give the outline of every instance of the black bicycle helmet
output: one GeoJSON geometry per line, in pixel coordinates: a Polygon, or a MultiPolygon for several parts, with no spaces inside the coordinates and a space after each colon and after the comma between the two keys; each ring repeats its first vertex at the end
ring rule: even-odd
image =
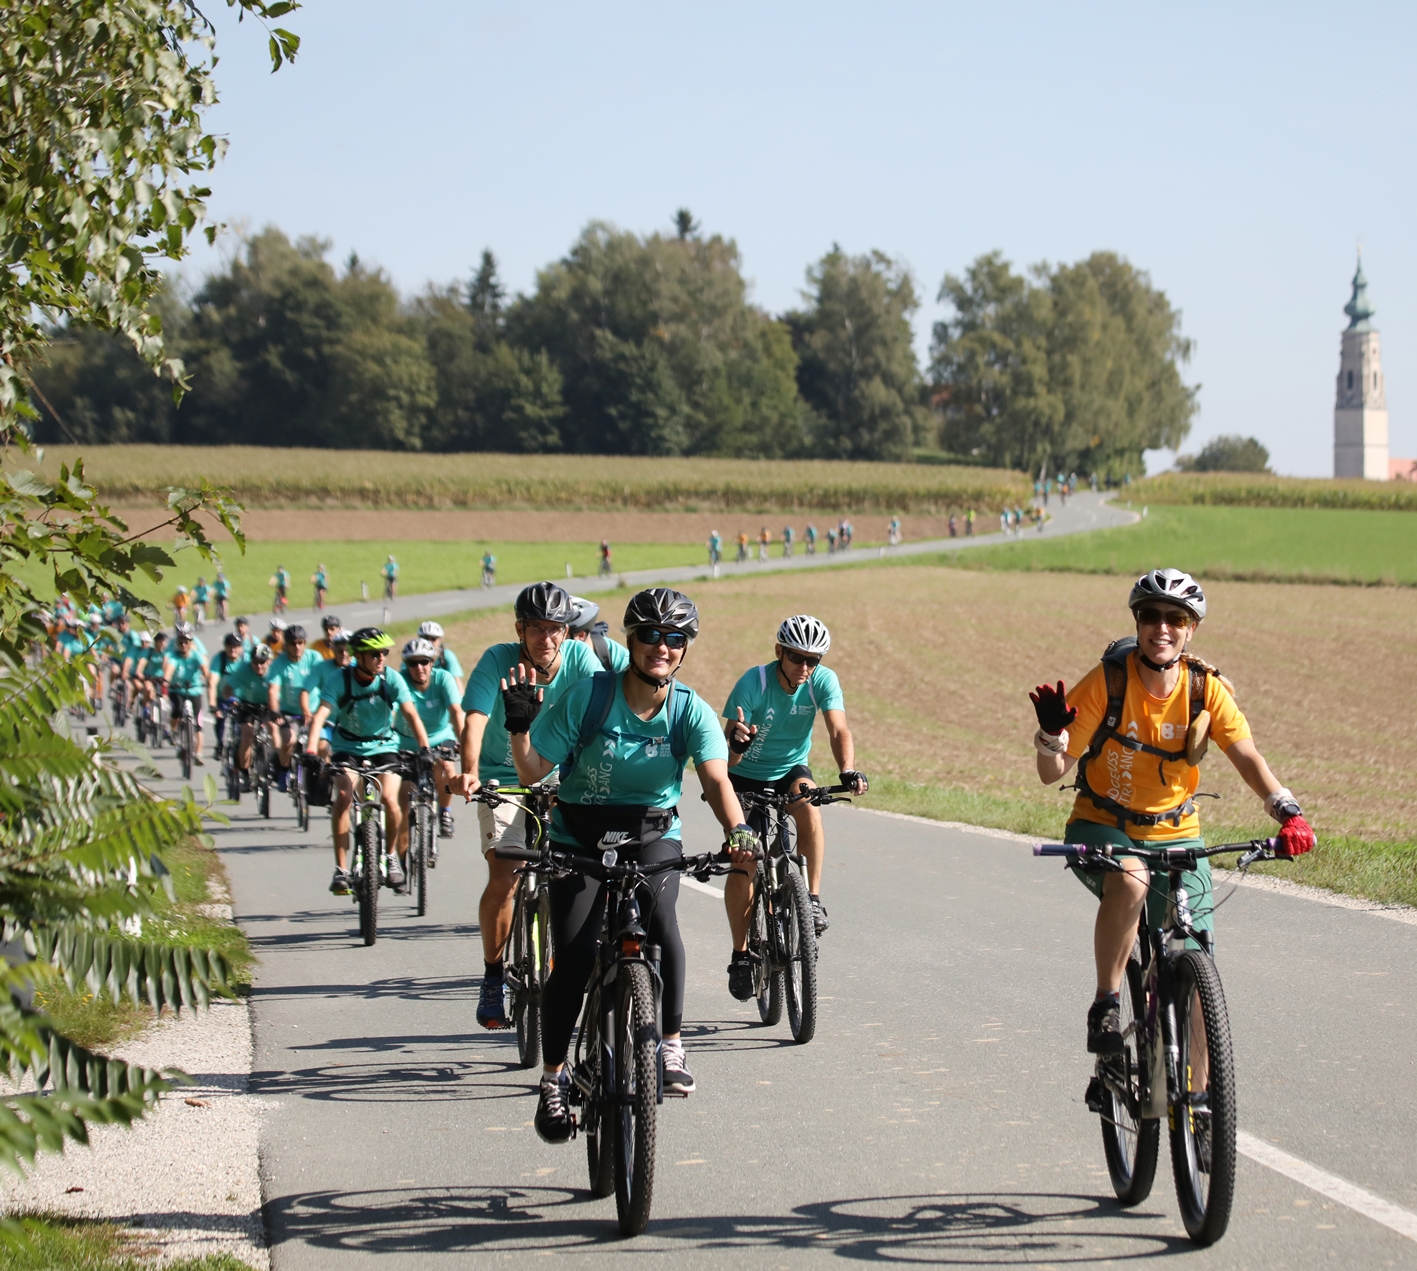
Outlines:
{"type": "Polygon", "coordinates": [[[339,617],[332,615],[326,615],[322,620],[322,628],[327,632],[341,628],[342,623],[339,617]]]}
{"type": "Polygon", "coordinates": [[[600,611],[598,604],[582,597],[572,596],[571,601],[576,610],[575,615],[569,624],[569,635],[578,635],[591,632],[598,622],[600,611]]]}
{"type": "Polygon", "coordinates": [[[233,631],[224,637],[223,644],[225,648],[229,649],[241,647],[243,642],[233,631]]]}
{"type": "Polygon", "coordinates": [[[293,624],[288,626],[285,632],[285,637],[287,641],[305,641],[306,637],[306,633],[304,627],[299,624],[293,624]]]}
{"type": "Polygon", "coordinates": [[[576,609],[568,592],[557,584],[548,581],[531,584],[522,590],[515,603],[515,615],[518,621],[538,620],[564,624],[569,624],[575,616],[576,609]]]}
{"type": "Polygon", "coordinates": [[[643,590],[631,598],[624,615],[623,628],[627,633],[639,627],[650,626],[685,632],[691,640],[696,638],[699,630],[698,612],[693,602],[684,594],[672,589],[660,587],[643,590]]]}

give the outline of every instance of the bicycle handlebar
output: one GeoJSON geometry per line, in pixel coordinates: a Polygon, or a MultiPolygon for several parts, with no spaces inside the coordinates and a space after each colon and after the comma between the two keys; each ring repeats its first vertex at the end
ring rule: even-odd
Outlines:
{"type": "MultiPolygon", "coordinates": [[[[732,872],[734,867],[729,863],[726,851],[673,858],[658,862],[614,861],[607,864],[603,856],[599,859],[561,850],[548,843],[542,853],[511,846],[495,848],[493,853],[497,858],[535,863],[567,872],[581,873],[605,881],[615,877],[644,877],[672,871],[691,872],[701,877],[732,872]]],[[[610,847],[617,855],[622,848],[640,846],[639,840],[631,839],[610,847]]]]}
{"type": "Polygon", "coordinates": [[[1182,847],[1138,848],[1095,847],[1083,844],[1036,844],[1033,849],[1034,856],[1072,858],[1074,863],[1085,863],[1104,868],[1120,870],[1119,857],[1130,856],[1168,868],[1192,868],[1198,860],[1232,852],[1242,853],[1236,867],[1243,869],[1260,860],[1292,860],[1290,856],[1277,853],[1279,840],[1273,837],[1206,848],[1182,847]]]}

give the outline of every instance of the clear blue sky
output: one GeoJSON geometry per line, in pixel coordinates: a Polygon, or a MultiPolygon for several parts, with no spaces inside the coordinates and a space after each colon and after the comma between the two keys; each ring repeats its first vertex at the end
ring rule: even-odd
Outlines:
{"type": "MultiPolygon", "coordinates": [[[[530,289],[538,267],[563,254],[586,221],[597,217],[637,231],[668,228],[673,209],[688,205],[707,230],[736,238],[758,303],[775,312],[797,303],[805,266],[836,241],[853,253],[877,247],[910,263],[925,303],[917,317],[918,348],[926,352],[940,278],[994,247],[1020,265],[1114,249],[1147,271],[1181,311],[1197,352],[1186,374],[1204,387],[1189,450],[1218,432],[1252,433],[1268,444],[1280,472],[1330,474],[1332,406],[1343,312],[1359,237],[1382,336],[1394,455],[1417,455],[1417,224],[1414,214],[1417,6],[1409,4],[836,4],[498,4],[472,0],[310,0],[286,21],[304,40],[298,62],[270,76],[260,29],[217,6],[220,102],[209,122],[231,140],[210,204],[217,219],[331,238],[335,260],[355,249],[407,291],[468,274],[484,245],[496,251],[511,289],[530,289]]],[[[214,263],[204,249],[185,266],[193,279],[214,263]]]]}

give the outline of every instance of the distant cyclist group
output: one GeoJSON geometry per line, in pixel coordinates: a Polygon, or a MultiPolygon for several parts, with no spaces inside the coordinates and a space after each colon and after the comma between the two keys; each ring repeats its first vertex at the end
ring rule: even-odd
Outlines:
{"type": "MultiPolygon", "coordinates": [[[[195,719],[199,765],[202,706],[216,713],[216,735],[236,798],[260,779],[330,810],[335,896],[409,892],[411,879],[436,866],[437,844],[423,842],[420,807],[442,840],[452,837],[454,798],[477,803],[478,844],[488,867],[478,910],[483,965],[476,1019],[486,1029],[516,1028],[528,1065],[541,1061],[535,1128],[551,1144],[602,1131],[597,1120],[629,1095],[601,1095],[608,1056],[582,1055],[588,1030],[626,1010],[655,1031],[652,1080],[662,1095],[685,1097],[697,1088],[682,1041],[687,958],[676,911],[682,874],[725,874],[729,994],[772,1015],[783,968],[797,1036],[805,970],[815,986],[816,943],[831,925],[823,898],[824,802],[866,793],[838,676],[824,664],[833,638],[820,618],[794,613],[777,623],[769,657],[741,673],[718,712],[680,679],[702,621],[691,598],[665,586],[636,592],[625,607],[618,642],[595,604],[547,580],[520,590],[508,639],[485,649],[466,678],[438,623],[425,621],[391,666],[395,639],[375,626],[348,632],[330,615],[312,647],[303,628],[276,618],[259,641],[243,617],[210,657],[190,621],[179,619],[171,632],[135,632],[121,609],[54,616],[55,646],[69,657],[100,651],[115,705],[153,720],[152,741],[171,738],[174,719],[195,719]],[[723,836],[712,852],[685,856],[680,805],[688,762],[723,836]],[[800,932],[788,932],[793,889],[765,864],[780,833],[782,868],[801,877],[800,932]],[[839,783],[820,787],[808,762],[820,718],[839,783]],[[627,1003],[630,965],[647,967],[653,1010],[627,1003]]],[[[1138,931],[1179,922],[1176,949],[1213,949],[1212,881],[1196,803],[1201,761],[1213,740],[1280,827],[1271,853],[1294,857],[1316,844],[1294,795],[1278,781],[1257,748],[1228,680],[1189,648],[1208,611],[1202,586],[1181,570],[1155,569],[1138,579],[1127,600],[1134,625],[1070,691],[1060,679],[1034,690],[1036,773],[1048,785],[1074,772],[1077,793],[1059,852],[1099,901],[1093,937],[1097,990],[1086,1011],[1085,1048],[1099,1060],[1088,1102],[1115,1128],[1136,1063],[1138,931]]],[[[1210,1091],[1209,1015],[1188,1036],[1184,1100],[1194,1171],[1211,1176],[1222,1095],[1210,1091]]]]}

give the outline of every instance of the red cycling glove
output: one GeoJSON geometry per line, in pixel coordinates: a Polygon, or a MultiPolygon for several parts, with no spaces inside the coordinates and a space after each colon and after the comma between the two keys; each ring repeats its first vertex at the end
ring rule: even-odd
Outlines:
{"type": "Polygon", "coordinates": [[[1312,829],[1302,815],[1296,815],[1285,821],[1278,833],[1277,853],[1289,857],[1297,856],[1311,851],[1316,845],[1316,837],[1312,829]]]}
{"type": "Polygon", "coordinates": [[[1059,736],[1077,717],[1077,708],[1068,706],[1063,681],[1058,681],[1056,687],[1041,684],[1029,696],[1033,704],[1041,729],[1051,736],[1059,736]]]}

